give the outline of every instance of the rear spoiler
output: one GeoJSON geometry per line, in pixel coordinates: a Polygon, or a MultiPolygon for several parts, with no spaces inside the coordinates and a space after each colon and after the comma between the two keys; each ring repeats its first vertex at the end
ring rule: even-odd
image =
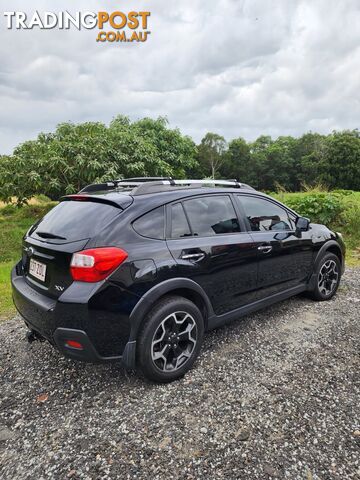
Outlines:
{"type": "MultiPolygon", "coordinates": [[[[114,207],[124,210],[128,205],[123,206],[119,203],[115,201],[105,197],[91,195],[81,194],[69,194],[71,195],[62,196],[59,201],[80,201],[107,204],[114,207]]],[[[132,203],[130,200],[129,204],[132,203]]]]}

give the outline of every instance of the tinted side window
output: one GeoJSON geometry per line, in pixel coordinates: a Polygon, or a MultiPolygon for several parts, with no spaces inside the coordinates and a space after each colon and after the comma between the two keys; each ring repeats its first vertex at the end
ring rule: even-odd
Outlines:
{"type": "Polygon", "coordinates": [[[138,219],[133,223],[133,227],[136,232],[143,236],[156,239],[164,239],[164,227],[165,223],[164,216],[164,208],[165,207],[161,206],[144,215],[138,219]]]}
{"type": "Polygon", "coordinates": [[[293,230],[293,224],[286,210],[271,202],[261,198],[242,196],[238,196],[239,199],[245,211],[245,214],[250,224],[251,231],[266,231],[293,230]]]}
{"type": "Polygon", "coordinates": [[[178,203],[171,206],[171,230],[170,234],[171,238],[179,238],[189,236],[191,235],[190,229],[181,203],[178,203]]]}
{"type": "Polygon", "coordinates": [[[213,196],[211,197],[201,197],[184,201],[183,204],[190,223],[193,234],[199,236],[210,236],[218,234],[223,234],[236,232],[240,232],[240,228],[237,216],[229,196],[213,196]]]}

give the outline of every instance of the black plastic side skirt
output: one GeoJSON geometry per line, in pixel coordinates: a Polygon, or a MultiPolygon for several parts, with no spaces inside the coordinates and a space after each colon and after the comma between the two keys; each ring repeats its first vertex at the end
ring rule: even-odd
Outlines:
{"type": "Polygon", "coordinates": [[[208,330],[214,329],[248,314],[256,311],[268,306],[296,295],[300,294],[308,289],[308,285],[304,283],[286,290],[282,292],[278,293],[244,306],[232,311],[222,315],[214,315],[208,318],[208,330]]]}

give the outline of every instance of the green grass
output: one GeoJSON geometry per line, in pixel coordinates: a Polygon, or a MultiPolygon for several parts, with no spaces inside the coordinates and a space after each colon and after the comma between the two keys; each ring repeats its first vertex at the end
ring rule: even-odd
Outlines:
{"type": "Polygon", "coordinates": [[[21,258],[21,248],[22,238],[24,234],[28,229],[37,219],[42,217],[55,203],[50,202],[41,202],[19,208],[12,205],[8,205],[0,208],[0,321],[11,317],[15,312],[11,296],[10,277],[11,267],[21,258]]]}
{"type": "Polygon", "coordinates": [[[10,280],[10,273],[13,263],[14,262],[1,262],[0,265],[0,321],[9,317],[14,314],[14,307],[12,301],[11,295],[10,280]]]}
{"type": "MultiPolygon", "coordinates": [[[[56,203],[47,201],[46,199],[39,198],[32,201],[30,205],[19,208],[12,205],[0,206],[0,320],[11,317],[15,312],[11,297],[10,278],[10,273],[12,266],[21,258],[21,250],[22,236],[35,221],[43,216],[56,203]]],[[[333,229],[342,233],[347,247],[347,253],[346,264],[349,266],[360,266],[360,192],[348,192],[338,192],[343,209],[342,213],[329,226],[333,229]]],[[[303,198],[320,192],[316,190],[299,193],[290,193],[284,192],[272,194],[284,203],[290,204],[294,201],[303,199],[303,198]]]]}

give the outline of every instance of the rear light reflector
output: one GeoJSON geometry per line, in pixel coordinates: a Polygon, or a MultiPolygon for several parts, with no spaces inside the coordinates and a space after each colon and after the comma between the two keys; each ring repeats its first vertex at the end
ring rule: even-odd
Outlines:
{"type": "Polygon", "coordinates": [[[65,346],[76,349],[81,350],[83,350],[83,346],[80,342],[73,340],[68,340],[65,342],[65,346]]]}
{"type": "Polygon", "coordinates": [[[127,252],[117,247],[102,247],[98,248],[84,250],[73,254],[70,267],[72,278],[77,281],[90,282],[98,282],[108,277],[119,265],[125,261],[128,256],[127,252]]]}

